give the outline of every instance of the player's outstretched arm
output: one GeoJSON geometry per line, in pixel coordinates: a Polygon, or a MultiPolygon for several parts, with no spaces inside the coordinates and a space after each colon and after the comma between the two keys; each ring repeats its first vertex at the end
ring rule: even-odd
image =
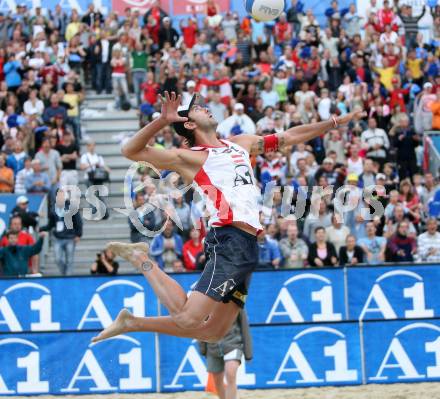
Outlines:
{"type": "Polygon", "coordinates": [[[137,132],[134,136],[127,141],[122,148],[122,154],[127,158],[134,161],[145,161],[160,169],[164,169],[175,170],[179,168],[180,157],[178,149],[165,150],[152,147],[148,145],[151,139],[160,131],[165,127],[175,122],[185,122],[188,118],[183,118],[178,115],[177,110],[181,102],[181,96],[174,93],[170,94],[165,92],[165,96],[160,98],[162,103],[161,116],[148,124],[137,132]]]}
{"type": "Polygon", "coordinates": [[[346,124],[352,120],[360,118],[364,116],[363,111],[357,111],[338,117],[333,117],[330,120],[316,123],[303,125],[292,128],[284,132],[266,136],[244,135],[235,136],[231,141],[233,141],[245,148],[253,155],[258,155],[270,151],[281,149],[285,146],[290,146],[306,142],[325,133],[330,130],[346,124]]]}

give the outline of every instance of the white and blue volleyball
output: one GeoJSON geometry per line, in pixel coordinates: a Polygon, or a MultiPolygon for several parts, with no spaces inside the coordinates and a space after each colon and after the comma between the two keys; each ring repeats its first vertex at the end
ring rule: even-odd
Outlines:
{"type": "Polygon", "coordinates": [[[245,7],[247,11],[255,20],[260,21],[271,21],[278,18],[282,14],[284,10],[285,4],[285,0],[245,0],[245,7]]]}

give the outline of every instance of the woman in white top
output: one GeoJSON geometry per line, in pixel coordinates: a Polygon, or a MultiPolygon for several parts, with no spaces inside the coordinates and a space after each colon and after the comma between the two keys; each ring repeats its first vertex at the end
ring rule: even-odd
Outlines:
{"type": "Polygon", "coordinates": [[[23,107],[24,113],[28,116],[36,115],[41,116],[44,110],[44,103],[37,97],[38,91],[34,89],[30,91],[29,98],[26,102],[25,102],[23,107]]]}

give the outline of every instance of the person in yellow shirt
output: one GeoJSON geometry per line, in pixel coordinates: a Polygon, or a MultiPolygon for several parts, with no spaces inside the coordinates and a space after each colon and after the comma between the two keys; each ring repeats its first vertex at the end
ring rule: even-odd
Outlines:
{"type": "Polygon", "coordinates": [[[393,88],[392,80],[398,66],[398,64],[397,63],[395,67],[390,67],[389,64],[388,59],[384,57],[382,61],[383,66],[381,68],[377,67],[373,68],[376,73],[380,76],[380,82],[384,85],[386,89],[390,91],[394,89],[393,88]]]}
{"type": "Polygon", "coordinates": [[[416,82],[420,81],[423,77],[423,61],[421,58],[417,58],[416,56],[416,52],[415,50],[411,50],[408,54],[407,62],[406,64],[409,71],[412,79],[416,82]]]}
{"type": "Polygon", "coordinates": [[[66,92],[63,97],[63,102],[67,103],[70,106],[67,112],[68,115],[67,122],[69,124],[72,126],[75,137],[78,142],[81,138],[80,115],[80,109],[79,107],[82,100],[82,95],[74,91],[74,86],[72,82],[68,82],[65,87],[66,92]]]}
{"type": "Polygon", "coordinates": [[[72,8],[71,20],[69,24],[67,26],[65,34],[66,41],[68,42],[79,32],[81,21],[80,23],[79,16],[77,10],[73,9],[72,8]]]}

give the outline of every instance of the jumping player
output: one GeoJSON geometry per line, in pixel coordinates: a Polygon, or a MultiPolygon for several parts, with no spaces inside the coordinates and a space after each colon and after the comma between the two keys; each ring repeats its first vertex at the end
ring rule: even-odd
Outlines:
{"type": "Polygon", "coordinates": [[[165,98],[161,97],[162,105],[161,116],[144,127],[123,146],[122,154],[131,160],[148,162],[158,169],[173,170],[205,198],[207,208],[210,214],[210,230],[205,240],[206,267],[189,298],[179,284],[160,269],[156,263],[149,258],[147,244],[110,243],[108,247],[115,254],[127,259],[142,272],[161,302],[168,310],[170,315],[163,317],[135,317],[126,310],[122,310],[114,322],[92,340],[96,342],[125,332],[156,332],[181,337],[187,337],[206,342],[217,342],[228,332],[245,302],[251,274],[258,262],[257,233],[262,230],[259,220],[258,200],[261,192],[257,187],[249,156],[261,154],[308,141],[363,115],[359,112],[337,117],[333,116],[331,120],[292,128],[284,132],[265,136],[249,135],[236,136],[227,141],[218,139],[216,134],[217,122],[207,108],[198,104],[196,94],[187,107],[180,107],[181,95],[165,92],[165,98]],[[146,145],[158,132],[168,125],[172,125],[177,133],[185,138],[191,148],[163,150],[146,145]]]}

